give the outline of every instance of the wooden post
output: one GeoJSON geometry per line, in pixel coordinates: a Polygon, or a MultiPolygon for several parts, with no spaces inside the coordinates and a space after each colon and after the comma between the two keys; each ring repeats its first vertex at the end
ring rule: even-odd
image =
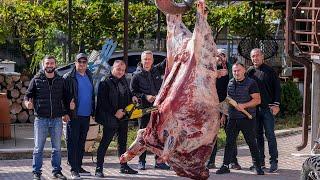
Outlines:
{"type": "Polygon", "coordinates": [[[312,56],[314,62],[312,66],[312,87],[311,114],[311,148],[313,147],[315,143],[313,142],[319,138],[318,136],[320,116],[320,58],[319,56],[312,56]],[[315,63],[318,61],[319,63],[315,63]]]}

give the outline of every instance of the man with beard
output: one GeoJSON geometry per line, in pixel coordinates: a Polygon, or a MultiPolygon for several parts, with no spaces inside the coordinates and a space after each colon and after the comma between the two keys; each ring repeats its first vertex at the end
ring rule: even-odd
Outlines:
{"type": "Polygon", "coordinates": [[[67,138],[68,158],[71,168],[71,179],[80,179],[80,174],[91,174],[82,168],[82,162],[87,134],[89,128],[90,120],[90,116],[94,117],[95,109],[95,98],[93,84],[92,74],[89,69],[87,69],[88,60],[86,54],[80,52],[76,57],[75,66],[73,70],[63,76],[65,80],[65,91],[68,103],[66,107],[68,115],[64,116],[64,121],[67,122],[67,138]]]}
{"type": "MultiPolygon", "coordinates": [[[[132,102],[137,102],[138,100],[130,91],[129,86],[125,77],[126,64],[121,60],[116,60],[113,65],[110,75],[103,81],[99,85],[97,99],[96,118],[96,122],[103,125],[103,136],[100,142],[97,152],[97,165],[96,169],[95,176],[100,178],[104,177],[103,169],[104,159],[107,149],[115,134],[119,135],[118,136],[118,155],[119,157],[126,152],[127,143],[128,127],[128,121],[124,119],[125,113],[124,109],[132,102]]],[[[125,163],[121,163],[120,169],[120,173],[129,174],[137,174],[138,172],[132,169],[125,163]]]]}
{"type": "Polygon", "coordinates": [[[42,62],[43,70],[41,70],[33,78],[30,83],[24,99],[25,106],[29,109],[34,109],[35,111],[36,118],[34,122],[34,141],[35,145],[33,155],[33,160],[32,164],[33,170],[33,180],[41,180],[41,170],[43,162],[43,151],[47,136],[49,135],[51,140],[52,148],[52,154],[51,163],[53,168],[52,172],[55,179],[67,179],[61,172],[61,147],[62,125],[62,117],[64,114],[63,101],[65,97],[63,90],[64,86],[64,82],[61,76],[60,76],[55,72],[56,64],[56,60],[54,56],[45,56],[42,62]]]}

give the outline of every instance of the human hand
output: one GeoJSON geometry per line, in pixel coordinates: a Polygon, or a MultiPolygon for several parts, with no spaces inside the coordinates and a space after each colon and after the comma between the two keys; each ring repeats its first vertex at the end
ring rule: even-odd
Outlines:
{"type": "Polygon", "coordinates": [[[280,110],[279,106],[273,105],[275,106],[270,106],[271,111],[274,116],[278,114],[280,110]]]}
{"type": "Polygon", "coordinates": [[[33,109],[33,99],[31,98],[27,101],[25,101],[25,105],[27,108],[27,109],[31,110],[29,109],[33,109]]]}
{"type": "Polygon", "coordinates": [[[156,97],[151,95],[147,95],[146,98],[148,102],[153,103],[155,101],[156,97]]]}
{"type": "Polygon", "coordinates": [[[118,109],[115,115],[117,119],[121,119],[125,114],[126,113],[122,110],[124,109],[118,109]]]}
{"type": "Polygon", "coordinates": [[[220,127],[225,127],[226,119],[226,117],[223,113],[220,119],[220,127]]]}
{"type": "Polygon", "coordinates": [[[75,108],[74,98],[73,98],[70,103],[70,110],[74,110],[75,108]]]}
{"type": "Polygon", "coordinates": [[[244,104],[240,104],[240,103],[235,107],[238,111],[243,112],[244,111],[246,107],[245,108],[244,104]]]}
{"type": "Polygon", "coordinates": [[[138,103],[139,101],[137,97],[135,96],[132,97],[132,102],[134,103],[138,103]]]}
{"type": "Polygon", "coordinates": [[[64,115],[62,118],[63,121],[66,122],[70,121],[70,119],[69,115],[64,115]]]}

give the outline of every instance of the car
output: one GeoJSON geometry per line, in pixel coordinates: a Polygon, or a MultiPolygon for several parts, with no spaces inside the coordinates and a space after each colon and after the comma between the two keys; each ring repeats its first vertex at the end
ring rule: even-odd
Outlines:
{"type": "MultiPolygon", "coordinates": [[[[131,76],[134,71],[136,70],[138,64],[141,60],[141,55],[142,51],[132,51],[128,52],[128,69],[127,71],[129,76],[131,76]]],[[[159,51],[155,51],[154,53],[153,51],[154,60],[154,64],[157,64],[163,61],[166,57],[166,52],[159,51]]],[[[112,66],[115,60],[123,60],[123,51],[119,51],[121,52],[114,52],[110,58],[108,62],[109,65],[112,66]]],[[[57,70],[58,74],[62,75],[70,71],[74,66],[74,62],[67,65],[57,68],[57,70]]]]}

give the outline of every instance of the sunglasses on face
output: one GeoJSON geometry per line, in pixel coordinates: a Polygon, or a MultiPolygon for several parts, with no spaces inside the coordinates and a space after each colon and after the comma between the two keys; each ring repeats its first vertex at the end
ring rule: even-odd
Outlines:
{"type": "Polygon", "coordinates": [[[80,64],[87,64],[87,61],[76,61],[80,64]]]}

